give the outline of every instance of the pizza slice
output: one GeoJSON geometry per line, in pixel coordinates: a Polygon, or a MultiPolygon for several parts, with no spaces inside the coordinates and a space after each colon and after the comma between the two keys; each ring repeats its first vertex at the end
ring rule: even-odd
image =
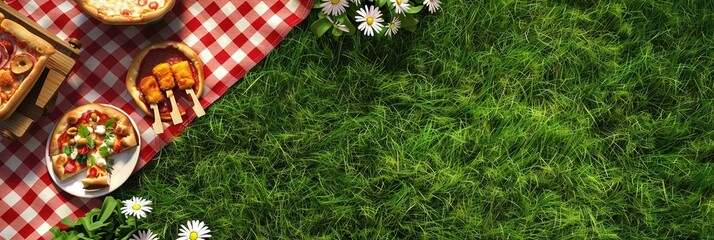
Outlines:
{"type": "Polygon", "coordinates": [[[63,181],[72,177],[78,174],[86,169],[87,167],[86,163],[80,163],[73,159],[71,159],[68,155],[63,153],[63,154],[56,155],[52,157],[53,170],[59,179],[63,181]]]}
{"type": "Polygon", "coordinates": [[[64,181],[87,169],[92,169],[87,178],[92,180],[87,180],[86,188],[97,188],[106,176],[104,187],[108,184],[108,176],[111,170],[111,160],[110,156],[127,150],[138,145],[137,131],[133,127],[128,117],[118,110],[113,108],[97,104],[88,104],[71,110],[61,118],[54,130],[50,144],[50,153],[53,157],[53,169],[60,181],[64,181]]]}
{"type": "Polygon", "coordinates": [[[109,179],[111,171],[111,166],[103,157],[99,157],[97,161],[92,165],[88,167],[87,174],[85,178],[81,180],[85,190],[86,189],[97,189],[105,187],[109,185],[109,179]]]}

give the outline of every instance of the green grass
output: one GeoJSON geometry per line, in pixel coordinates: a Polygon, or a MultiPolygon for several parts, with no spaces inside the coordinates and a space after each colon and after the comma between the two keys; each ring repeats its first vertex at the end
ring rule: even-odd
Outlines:
{"type": "Polygon", "coordinates": [[[714,26],[714,1],[570,1],[516,0],[484,1],[447,0],[438,14],[422,16],[417,33],[400,32],[395,39],[315,39],[308,27],[312,18],[300,25],[266,58],[213,106],[113,196],[121,199],[140,196],[154,201],[154,211],[146,221],[152,230],[168,238],[177,238],[179,225],[195,218],[207,222],[215,239],[246,238],[440,239],[505,238],[513,239],[650,238],[696,238],[714,235],[714,26]]]}

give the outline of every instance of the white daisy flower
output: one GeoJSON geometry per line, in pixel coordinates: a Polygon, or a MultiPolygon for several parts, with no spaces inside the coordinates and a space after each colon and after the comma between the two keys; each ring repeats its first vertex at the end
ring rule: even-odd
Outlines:
{"type": "Polygon", "coordinates": [[[337,21],[330,18],[331,17],[326,17],[331,24],[332,24],[333,28],[335,28],[341,31],[345,32],[349,32],[349,29],[343,24],[337,21]]]}
{"type": "Polygon", "coordinates": [[[393,19],[387,26],[386,36],[391,36],[396,34],[401,26],[401,21],[396,17],[393,18],[393,19]]]}
{"type": "Polygon", "coordinates": [[[196,220],[187,222],[187,225],[182,225],[181,228],[178,240],[204,240],[204,238],[211,238],[210,231],[206,225],[201,221],[196,220]]]}
{"type": "Polygon", "coordinates": [[[124,205],[121,209],[122,213],[127,216],[132,215],[139,219],[145,217],[146,217],[146,213],[151,212],[152,208],[148,206],[152,204],[152,202],[142,198],[136,197],[131,198],[133,199],[121,201],[124,205]]]}
{"type": "Polygon", "coordinates": [[[430,13],[434,13],[435,12],[439,9],[440,9],[440,0],[424,0],[423,5],[425,5],[427,6],[430,13]]]}
{"type": "Polygon", "coordinates": [[[384,20],[381,18],[382,14],[380,10],[374,6],[364,6],[366,7],[357,11],[359,16],[355,16],[355,20],[362,23],[358,27],[359,30],[363,31],[364,34],[370,36],[374,36],[375,32],[379,32],[385,26],[381,24],[384,20]]]}
{"type": "Polygon", "coordinates": [[[357,5],[361,4],[361,0],[351,0],[351,2],[355,3],[357,5]]]}
{"type": "Polygon", "coordinates": [[[150,230],[147,230],[143,231],[138,231],[137,234],[132,235],[132,238],[129,240],[158,240],[158,236],[155,234],[150,230]]]}
{"type": "Polygon", "coordinates": [[[319,7],[322,7],[322,11],[327,15],[336,16],[341,14],[345,12],[348,5],[347,0],[323,0],[319,7]]]}
{"type": "Polygon", "coordinates": [[[405,12],[409,10],[410,8],[410,4],[409,6],[408,0],[391,0],[392,4],[395,9],[395,11],[397,14],[401,14],[405,15],[405,12]]]}

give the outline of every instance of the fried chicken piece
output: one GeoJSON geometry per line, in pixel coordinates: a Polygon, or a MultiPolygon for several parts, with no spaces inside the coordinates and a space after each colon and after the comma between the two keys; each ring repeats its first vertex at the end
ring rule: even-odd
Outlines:
{"type": "Polygon", "coordinates": [[[164,96],[159,88],[155,76],[147,76],[142,78],[139,85],[140,90],[144,93],[144,97],[147,102],[151,104],[160,102],[164,100],[164,96]]]}
{"type": "Polygon", "coordinates": [[[182,61],[176,64],[170,66],[173,73],[179,88],[182,90],[191,88],[196,83],[191,72],[190,67],[188,61],[182,61]]]}
{"type": "Polygon", "coordinates": [[[173,89],[175,85],[174,78],[172,74],[170,65],[167,63],[162,63],[157,65],[152,69],[153,76],[154,75],[155,76],[159,84],[160,89],[164,90],[168,90],[173,89]]]}
{"type": "Polygon", "coordinates": [[[2,69],[4,70],[0,70],[0,90],[12,90],[12,89],[14,85],[15,81],[10,71],[6,69],[2,69]]]}

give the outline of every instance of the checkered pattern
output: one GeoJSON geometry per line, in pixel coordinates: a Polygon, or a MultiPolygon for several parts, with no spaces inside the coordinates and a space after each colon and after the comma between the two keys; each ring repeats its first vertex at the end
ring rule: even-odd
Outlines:
{"type": "Polygon", "coordinates": [[[205,108],[216,100],[271,51],[293,27],[307,17],[313,0],[258,0],[236,1],[220,0],[216,2],[206,1],[178,1],[172,10],[158,22],[142,26],[108,26],[83,14],[73,1],[25,0],[5,0],[11,6],[33,19],[63,39],[71,37],[79,39],[83,46],[77,69],[60,89],[56,108],[48,117],[44,117],[21,138],[14,141],[0,140],[0,235],[0,239],[27,239],[50,238],[49,229],[65,217],[74,218],[101,204],[101,199],[81,199],[65,193],[55,186],[48,173],[44,158],[46,142],[55,121],[72,108],[88,103],[108,103],[123,109],[137,122],[142,140],[140,159],[135,171],[141,168],[163,147],[182,131],[196,116],[189,110],[182,125],[167,126],[165,133],[157,137],[151,128],[152,119],[140,110],[126,90],[124,80],[133,55],[152,43],[167,40],[183,42],[197,51],[205,65],[206,83],[201,103],[205,108]]]}

